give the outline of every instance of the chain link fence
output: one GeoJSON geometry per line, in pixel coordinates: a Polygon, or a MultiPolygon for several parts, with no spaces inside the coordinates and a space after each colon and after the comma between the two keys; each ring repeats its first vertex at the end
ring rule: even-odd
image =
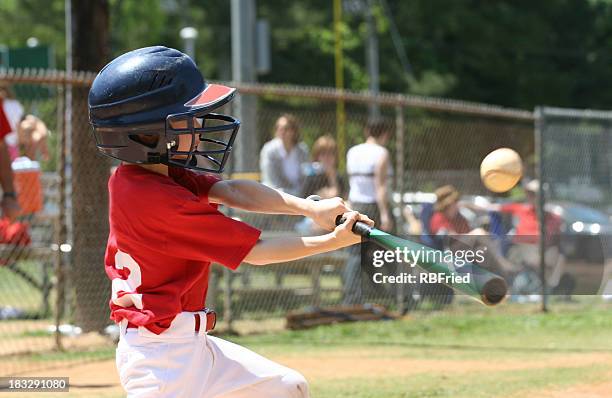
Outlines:
{"type": "MultiPolygon", "coordinates": [[[[540,187],[540,214],[554,214],[563,221],[558,232],[560,244],[565,261],[563,275],[565,284],[571,286],[574,294],[591,295],[601,295],[605,298],[612,298],[612,286],[610,282],[612,264],[612,112],[541,107],[536,110],[538,153],[542,160],[539,164],[539,172],[542,183],[540,187]]],[[[557,293],[555,276],[545,272],[540,276],[549,282],[543,285],[549,289],[548,294],[555,297],[557,293]]],[[[546,263],[548,259],[545,246],[540,248],[541,262],[546,263]]],[[[544,228],[541,233],[549,235],[542,242],[555,238],[555,233],[544,228]]]]}
{"type": "MultiPolygon", "coordinates": [[[[435,200],[434,189],[450,183],[460,189],[466,201],[489,199],[495,201],[480,183],[479,168],[481,160],[492,150],[503,146],[515,149],[523,157],[527,176],[534,177],[533,117],[530,112],[507,109],[480,104],[397,95],[384,95],[374,98],[363,94],[315,88],[282,87],[263,85],[240,85],[239,92],[258,98],[254,120],[247,121],[257,126],[255,138],[240,144],[250,145],[248,151],[260,152],[263,144],[274,138],[275,125],[281,115],[291,115],[298,123],[301,141],[310,149],[316,146],[317,139],[326,135],[333,137],[338,148],[337,171],[346,179],[346,153],[349,148],[365,141],[364,129],[370,120],[371,106],[376,104],[379,118],[394,132],[388,146],[391,156],[390,203],[395,221],[395,233],[418,240],[427,222],[423,209],[430,208],[435,200]],[[337,102],[344,101],[345,125],[338,125],[337,102]]],[[[349,249],[288,263],[265,267],[242,267],[234,274],[217,268],[216,277],[223,280],[222,288],[209,292],[209,299],[222,314],[227,324],[248,324],[248,320],[260,321],[284,315],[287,311],[348,303],[345,296],[350,293],[344,271],[350,255],[349,249]]],[[[358,302],[384,304],[388,309],[403,311],[446,307],[452,299],[446,289],[435,291],[425,299],[412,300],[416,293],[412,289],[369,286],[365,276],[362,280],[364,296],[358,302]]],[[[311,232],[301,217],[257,215],[233,211],[232,215],[263,230],[263,237],[300,235],[311,232]]],[[[260,170],[254,169],[240,176],[261,179],[260,170]]],[[[482,222],[480,214],[471,214],[474,228],[482,222]]],[[[302,197],[315,193],[304,187],[302,197]]],[[[348,187],[341,189],[346,199],[348,187]]]]}
{"type": "Polygon", "coordinates": [[[14,182],[22,212],[15,222],[2,221],[2,262],[0,282],[0,328],[3,339],[0,354],[3,358],[0,374],[16,374],[82,359],[111,356],[110,340],[99,332],[108,324],[107,293],[110,284],[99,264],[103,257],[107,226],[105,189],[110,164],[95,156],[95,149],[89,135],[86,98],[93,74],[77,73],[71,76],[55,71],[13,70],[0,72],[0,86],[4,88],[4,109],[14,131],[4,139],[13,159],[14,182]],[[21,239],[13,238],[14,232],[19,230],[21,239]]]}
{"type": "MultiPolygon", "coordinates": [[[[0,374],[18,374],[41,368],[80,363],[86,360],[113,357],[116,329],[110,328],[108,304],[110,285],[102,267],[108,230],[106,182],[115,164],[97,153],[87,123],[87,92],[93,78],[91,74],[66,75],[58,72],[14,71],[0,73],[0,82],[10,84],[26,113],[38,116],[51,131],[48,137],[49,159],[41,159],[42,209],[22,218],[29,223],[30,244],[2,244],[2,262],[0,284],[0,332],[3,337],[0,353],[3,357],[0,374]]],[[[394,132],[388,146],[391,157],[389,200],[396,234],[418,240],[427,228],[426,210],[433,205],[435,188],[450,183],[459,189],[465,202],[523,200],[520,187],[508,194],[494,196],[481,185],[478,166],[486,154],[499,147],[512,147],[523,157],[526,177],[536,177],[536,149],[534,143],[534,118],[531,112],[465,102],[399,95],[370,95],[326,89],[243,84],[238,86],[240,94],[255,99],[256,110],[245,113],[239,150],[258,154],[264,144],[273,138],[276,122],[281,115],[292,114],[299,126],[300,139],[310,151],[321,136],[331,136],[337,145],[337,172],[346,182],[346,153],[349,148],[364,141],[364,129],[374,112],[394,132]],[[345,115],[337,117],[338,101],[344,102],[345,115]]],[[[217,265],[213,265],[207,303],[219,313],[219,329],[234,329],[245,332],[282,327],[285,315],[291,310],[342,304],[347,293],[342,273],[350,256],[346,249],[298,261],[266,267],[241,266],[235,273],[217,265]]],[[[414,299],[415,291],[364,286],[363,303],[381,304],[394,311],[412,311],[451,310],[456,302],[468,301],[444,291],[414,299]]],[[[260,228],[264,237],[312,234],[311,225],[301,217],[258,215],[223,208],[227,214],[260,228]]],[[[258,165],[239,166],[235,161],[225,177],[262,180],[258,165]]],[[[487,213],[466,213],[471,226],[488,227],[487,213]]],[[[557,166],[551,166],[546,175],[568,177],[571,173],[557,173],[557,166]]],[[[605,187],[603,176],[598,174],[592,185],[605,187]]],[[[602,191],[609,201],[610,171],[608,162],[607,189],[602,191]]],[[[588,170],[604,170],[602,164],[590,162],[588,170]]],[[[590,147],[579,147],[586,151],[601,150],[601,142],[590,147]]],[[[308,160],[303,172],[312,173],[313,167],[308,160]]],[[[559,162],[551,148],[550,162],[559,162]]],[[[568,152],[569,160],[582,159],[568,152]]],[[[348,185],[339,190],[346,197],[348,185]]],[[[603,199],[598,203],[604,207],[610,205],[603,199]]],[[[225,109],[230,114],[240,109],[225,109]]]]}

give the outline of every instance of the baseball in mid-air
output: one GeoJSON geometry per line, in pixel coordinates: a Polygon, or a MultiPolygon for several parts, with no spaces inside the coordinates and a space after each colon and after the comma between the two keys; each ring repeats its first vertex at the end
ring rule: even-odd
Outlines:
{"type": "Polygon", "coordinates": [[[488,154],[483,160],[480,167],[480,173],[481,179],[485,186],[491,191],[497,193],[507,192],[511,189],[518,183],[522,176],[522,161],[520,155],[515,151],[509,148],[499,148],[488,154]]]}

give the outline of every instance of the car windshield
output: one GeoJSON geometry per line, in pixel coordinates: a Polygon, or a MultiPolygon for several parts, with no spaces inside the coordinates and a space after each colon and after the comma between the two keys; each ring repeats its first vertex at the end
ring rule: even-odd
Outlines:
{"type": "Polygon", "coordinates": [[[566,219],[573,221],[580,221],[590,223],[609,224],[610,222],[609,218],[603,213],[597,210],[591,208],[580,206],[574,206],[563,206],[566,214],[566,219]]]}

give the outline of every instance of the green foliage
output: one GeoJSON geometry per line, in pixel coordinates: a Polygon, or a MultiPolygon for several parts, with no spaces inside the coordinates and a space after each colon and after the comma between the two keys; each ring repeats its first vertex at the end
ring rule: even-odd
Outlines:
{"type": "Polygon", "coordinates": [[[413,94],[429,96],[440,96],[452,90],[452,89],[456,84],[456,77],[451,74],[440,74],[434,71],[425,71],[419,79],[412,76],[408,77],[410,92],[413,94]]]}
{"type": "Polygon", "coordinates": [[[65,65],[64,14],[64,0],[1,0],[0,5],[0,44],[9,47],[25,47],[27,39],[31,37],[37,37],[41,44],[48,44],[52,46],[55,54],[56,67],[63,69],[65,65]]]}
{"type": "MultiPolygon", "coordinates": [[[[380,49],[380,82],[383,91],[445,96],[530,109],[537,104],[580,107],[607,108],[612,104],[612,92],[606,85],[612,78],[611,58],[612,38],[612,2],[601,0],[554,0],[543,2],[520,0],[485,1],[419,0],[411,1],[387,0],[392,22],[378,0],[372,2],[380,49]],[[391,23],[396,25],[404,47],[415,74],[407,76],[400,63],[390,35],[391,23]]],[[[189,24],[199,30],[196,57],[207,78],[231,80],[230,2],[222,0],[109,0],[111,15],[111,47],[113,56],[140,46],[162,44],[182,48],[179,30],[189,24]]],[[[334,44],[332,4],[329,0],[296,1],[257,0],[257,17],[268,19],[272,30],[272,71],[258,79],[265,82],[334,86],[334,44]]],[[[3,0],[0,4],[0,44],[23,47],[27,38],[33,36],[54,48],[56,65],[63,69],[65,52],[64,35],[64,0],[3,0]]],[[[344,12],[342,24],[345,81],[348,88],[361,90],[368,86],[365,64],[365,45],[367,32],[364,14],[344,12]]]]}

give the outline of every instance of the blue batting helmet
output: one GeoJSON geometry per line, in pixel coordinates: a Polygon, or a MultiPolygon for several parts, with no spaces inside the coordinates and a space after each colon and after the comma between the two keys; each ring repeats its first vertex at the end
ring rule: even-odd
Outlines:
{"type": "Polygon", "coordinates": [[[232,117],[211,112],[230,101],[234,95],[236,89],[216,84],[207,84],[191,58],[177,50],[161,46],[155,46],[135,50],[119,56],[103,68],[96,77],[89,92],[89,117],[99,151],[108,156],[129,162],[145,164],[158,163],[218,173],[222,172],[239,127],[239,121],[232,117]],[[190,150],[179,150],[178,141],[180,134],[191,138],[190,150]]]}

